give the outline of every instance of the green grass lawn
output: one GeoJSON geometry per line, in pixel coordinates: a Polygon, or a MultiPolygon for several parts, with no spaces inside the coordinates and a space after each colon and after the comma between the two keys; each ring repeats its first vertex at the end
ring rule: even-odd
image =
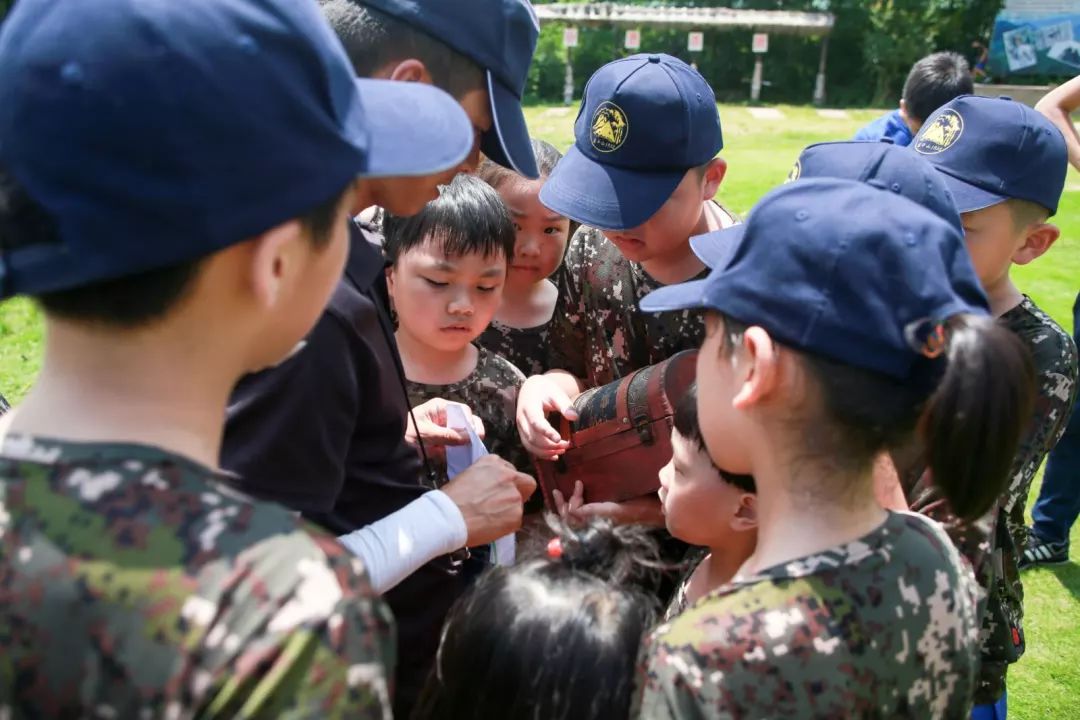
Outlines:
{"type": "MultiPolygon", "coordinates": [[[[1080,566],[1074,563],[1052,570],[1037,570],[1025,573],[1028,651],[1010,674],[1010,717],[1020,720],[1080,718],[1080,566]]],[[[848,119],[823,118],[810,108],[778,106],[785,116],[783,120],[756,120],[744,106],[721,107],[726,147],[723,152],[730,168],[719,194],[720,200],[738,213],[745,213],[762,194],[783,181],[802,148],[810,143],[849,138],[859,125],[878,115],[874,110],[850,111],[848,119]]],[[[1015,277],[1020,287],[1065,327],[1071,330],[1071,307],[1080,283],[1080,175],[1070,171],[1067,189],[1056,221],[1064,235],[1048,255],[1029,266],[1016,269],[1015,277]]],[[[40,319],[35,309],[26,301],[14,300],[0,305],[0,388],[14,402],[28,389],[40,365],[42,337],[40,319]]],[[[531,132],[565,150],[572,142],[572,125],[577,108],[535,107],[527,112],[531,132]]],[[[1073,557],[1080,559],[1080,531],[1073,530],[1073,557]]]]}

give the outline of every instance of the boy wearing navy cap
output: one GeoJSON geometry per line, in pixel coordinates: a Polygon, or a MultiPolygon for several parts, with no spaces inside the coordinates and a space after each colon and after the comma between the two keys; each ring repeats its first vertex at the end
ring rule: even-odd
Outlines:
{"type": "Polygon", "coordinates": [[[314,5],[283,0],[195,0],[183,3],[102,0],[91,4],[20,0],[0,31],[0,216],[2,296],[34,296],[44,310],[47,342],[42,372],[24,403],[0,422],[0,714],[22,717],[248,716],[388,717],[393,644],[391,615],[369,588],[362,566],[335,541],[277,505],[253,500],[226,488],[217,465],[228,392],[243,373],[281,361],[311,327],[340,275],[347,251],[349,213],[373,197],[372,187],[357,177],[434,174],[461,164],[474,140],[467,118],[450,96],[429,87],[356,80],[339,43],[314,5]]]}
{"type": "Polygon", "coordinates": [[[970,708],[977,651],[977,589],[967,568],[939,525],[917,514],[884,511],[874,495],[874,458],[919,428],[931,464],[948,498],[964,518],[977,517],[991,507],[1004,484],[1033,393],[1031,364],[1020,341],[987,317],[986,301],[955,226],[890,189],[848,180],[817,178],[788,184],[766,195],[751,212],[747,224],[714,234],[711,245],[724,248],[707,279],[659,289],[641,302],[644,311],[706,310],[706,337],[697,361],[698,414],[705,445],[714,464],[724,472],[753,475],[757,490],[758,539],[755,551],[729,583],[711,592],[646,639],[637,718],[816,717],[964,717],[970,708]],[[957,426],[956,412],[968,419],[957,426]]]}
{"type": "MultiPolygon", "coordinates": [[[[468,434],[445,427],[445,401],[437,398],[414,409],[411,420],[402,366],[389,313],[380,234],[374,226],[354,226],[346,272],[302,350],[278,367],[244,378],[230,401],[222,463],[240,476],[236,485],[249,494],[281,502],[342,537],[363,560],[377,592],[384,592],[396,619],[401,657],[395,682],[394,715],[407,718],[435,655],[444,618],[465,583],[449,553],[489,542],[520,527],[523,498],[533,493],[534,481],[492,461],[470,468],[436,492],[433,483],[435,465],[428,456],[441,445],[468,442],[468,434]]],[[[472,121],[474,140],[472,151],[462,162],[437,178],[395,179],[374,203],[401,217],[418,212],[457,172],[474,170],[480,150],[523,175],[536,175],[535,162],[519,102],[538,34],[537,18],[526,0],[327,0],[321,8],[341,40],[358,76],[436,84],[452,94],[472,121]]]]}
{"type": "Polygon", "coordinates": [[[585,389],[607,383],[697,345],[703,336],[702,314],[688,311],[658,314],[639,312],[637,302],[653,289],[705,275],[706,268],[690,249],[689,236],[734,225],[735,217],[713,200],[726,172],[726,163],[716,155],[724,145],[714,94],[706,81],[688,65],[672,56],[639,54],[604,65],[588,81],[575,127],[575,143],[544,185],[539,199],[550,209],[583,224],[569,244],[560,283],[560,295],[551,326],[549,367],[560,369],[528,379],[520,395],[517,421],[527,450],[550,460],[567,448],[544,414],[552,411],[569,412],[572,400],[585,389]]]}
{"type": "Polygon", "coordinates": [[[1068,160],[1065,142],[1059,130],[1034,109],[1008,99],[965,96],[948,103],[930,118],[910,146],[935,166],[951,190],[963,219],[966,244],[994,316],[1026,344],[1035,360],[1039,391],[1026,435],[1015,458],[1010,485],[1000,499],[998,524],[1004,523],[1009,533],[995,533],[995,554],[1002,556],[996,581],[1003,619],[990,606],[984,628],[983,659],[976,704],[986,706],[997,703],[999,709],[981,708],[986,717],[1004,717],[1005,680],[1008,664],[1017,660],[1024,651],[1022,589],[1016,563],[1028,537],[1023,515],[1030,485],[1042,461],[1064,431],[1076,392],[1077,350],[1068,334],[1016,287],[1009,275],[1012,264],[1028,264],[1043,255],[1059,237],[1059,228],[1046,222],[1056,211],[1063,190],[1068,160]]]}

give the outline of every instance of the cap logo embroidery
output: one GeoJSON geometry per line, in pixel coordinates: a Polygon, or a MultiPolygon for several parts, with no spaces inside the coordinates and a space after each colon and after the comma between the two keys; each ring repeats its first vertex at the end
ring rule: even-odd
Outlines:
{"type": "Polygon", "coordinates": [[[612,102],[604,101],[597,108],[592,119],[591,136],[591,143],[596,150],[607,153],[616,151],[623,145],[628,135],[629,129],[628,119],[624,111],[612,102]]]}
{"type": "Polygon", "coordinates": [[[801,176],[801,161],[797,160],[789,172],[785,181],[785,184],[798,180],[801,176]]]}
{"type": "Polygon", "coordinates": [[[951,109],[947,109],[942,112],[921,130],[913,145],[914,149],[921,154],[938,154],[949,148],[959,139],[963,132],[964,126],[962,115],[951,109]]]}

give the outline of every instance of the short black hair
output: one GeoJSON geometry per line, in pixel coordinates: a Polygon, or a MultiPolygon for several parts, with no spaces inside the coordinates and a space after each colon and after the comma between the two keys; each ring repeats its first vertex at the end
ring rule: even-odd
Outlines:
{"type": "Polygon", "coordinates": [[[973,93],[974,86],[967,60],[962,56],[953,52],[940,52],[926,56],[914,64],[906,80],[903,91],[903,98],[907,115],[914,120],[923,122],[939,108],[959,96],[973,93]]]}
{"type": "MultiPolygon", "coordinates": [[[[97,324],[111,328],[133,329],[150,323],[162,317],[179,304],[189,294],[205,257],[190,261],[81,286],[38,294],[34,298],[46,313],[72,321],[97,324]]],[[[0,236],[4,250],[33,245],[62,243],[60,232],[53,218],[44,207],[37,203],[12,175],[0,167],[0,236]]],[[[331,231],[344,190],[302,216],[301,221],[317,248],[329,243],[331,231]]]]}
{"type": "Polygon", "coordinates": [[[320,0],[324,14],[341,41],[357,75],[361,77],[372,77],[375,72],[389,63],[414,58],[423,62],[431,76],[434,84],[459,99],[468,92],[485,87],[485,73],[477,63],[438,39],[390,15],[366,5],[360,0],[320,0]]]}
{"type": "Polygon", "coordinates": [[[458,174],[451,183],[440,187],[439,197],[429,203],[416,215],[402,218],[386,212],[383,222],[384,239],[383,250],[389,262],[394,265],[403,254],[423,245],[430,240],[437,239],[446,255],[452,257],[474,254],[490,257],[502,256],[509,260],[513,255],[516,236],[512,219],[502,199],[490,185],[472,175],[458,174]]]}
{"type": "MultiPolygon", "coordinates": [[[[697,387],[695,382],[688,389],[686,393],[677,405],[673,420],[675,430],[685,438],[694,442],[700,452],[707,452],[699,421],[697,407],[697,387]]],[[[752,475],[731,473],[717,468],[713,466],[724,481],[747,493],[756,493],[756,484],[752,475]]]]}
{"type": "Polygon", "coordinates": [[[658,566],[656,546],[644,529],[598,522],[578,530],[562,526],[557,531],[562,555],[525,560],[514,566],[494,568],[485,573],[454,607],[445,624],[436,664],[413,715],[414,720],[512,718],[554,718],[582,720],[629,717],[634,687],[634,670],[644,633],[649,630],[656,612],[656,598],[636,587],[637,574],[658,566]]]}

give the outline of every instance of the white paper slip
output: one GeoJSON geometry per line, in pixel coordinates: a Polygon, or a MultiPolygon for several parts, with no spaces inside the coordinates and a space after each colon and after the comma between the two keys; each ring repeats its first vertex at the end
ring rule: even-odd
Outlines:
{"type": "MultiPolygon", "coordinates": [[[[489,452],[468,420],[464,406],[457,403],[449,403],[446,410],[447,427],[467,431],[470,441],[467,445],[446,446],[447,477],[451,480],[489,452]]],[[[491,563],[499,565],[514,565],[516,549],[514,533],[512,533],[495,541],[491,547],[491,563]]]]}

